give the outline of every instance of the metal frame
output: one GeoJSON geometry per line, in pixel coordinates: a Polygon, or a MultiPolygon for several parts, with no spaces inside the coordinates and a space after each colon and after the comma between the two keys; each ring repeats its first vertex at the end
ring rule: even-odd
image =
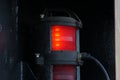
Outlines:
{"type": "MultiPolygon", "coordinates": [[[[77,52],[77,56],[79,52],[80,54],[80,40],[79,33],[79,29],[77,29],[76,34],[76,42],[77,52]]],[[[77,80],[80,80],[80,66],[75,67],[77,68],[77,80]]]]}
{"type": "Polygon", "coordinates": [[[47,58],[46,56],[47,61],[50,61],[46,64],[53,64],[51,65],[56,64],[71,64],[76,65],[77,64],[76,60],[77,56],[77,53],[76,52],[64,51],[53,51],[55,52],[51,52],[51,53],[47,55],[47,58]]]}

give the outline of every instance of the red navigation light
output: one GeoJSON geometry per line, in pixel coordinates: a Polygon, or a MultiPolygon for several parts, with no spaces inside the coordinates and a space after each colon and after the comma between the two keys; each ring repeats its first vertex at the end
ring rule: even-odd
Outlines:
{"type": "Polygon", "coordinates": [[[76,28],[72,26],[68,26],[54,25],[56,26],[52,26],[52,49],[53,51],[62,50],[66,50],[75,51],[76,49],[76,28]]]}
{"type": "Polygon", "coordinates": [[[75,67],[77,66],[71,65],[55,65],[53,68],[53,73],[54,77],[53,75],[53,80],[75,80],[76,78],[76,68],[75,67]]]}

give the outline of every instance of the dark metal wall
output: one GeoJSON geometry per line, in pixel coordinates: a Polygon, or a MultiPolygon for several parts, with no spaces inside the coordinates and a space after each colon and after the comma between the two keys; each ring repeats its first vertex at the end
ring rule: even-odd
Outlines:
{"type": "Polygon", "coordinates": [[[19,14],[19,0],[0,0],[0,80],[33,80],[35,79],[30,66],[27,63],[23,62],[23,58],[25,55],[24,56],[22,55],[25,50],[24,51],[21,49],[24,49],[22,45],[19,44],[23,43],[21,41],[22,38],[23,40],[23,35],[21,38],[20,34],[21,34],[20,32],[21,28],[19,28],[19,18],[18,20],[19,14]]]}
{"type": "Polygon", "coordinates": [[[17,5],[16,0],[0,0],[0,80],[19,80],[20,78],[20,74],[19,76],[20,72],[20,63],[18,63],[18,55],[19,57],[18,50],[18,41],[17,28],[17,26],[18,28],[16,19],[17,13],[17,7],[16,7],[17,5]]]}
{"type": "MultiPolygon", "coordinates": [[[[81,36],[82,36],[81,39],[82,39],[81,41],[82,51],[86,51],[89,52],[99,60],[100,60],[100,62],[104,65],[108,72],[110,76],[111,80],[115,80],[115,48],[114,44],[115,46],[114,34],[115,36],[114,31],[114,17],[108,17],[104,16],[101,18],[98,16],[97,15],[96,20],[98,19],[97,18],[101,20],[96,21],[91,21],[92,22],[84,25],[88,25],[91,27],[86,27],[84,28],[82,33],[81,36]]],[[[85,61],[88,63],[84,63],[86,64],[82,67],[83,77],[83,79],[87,80],[88,79],[97,80],[101,79],[99,80],[105,80],[105,78],[103,74],[96,64],[91,61],[85,61]],[[87,77],[84,76],[89,76],[87,77]]]]}

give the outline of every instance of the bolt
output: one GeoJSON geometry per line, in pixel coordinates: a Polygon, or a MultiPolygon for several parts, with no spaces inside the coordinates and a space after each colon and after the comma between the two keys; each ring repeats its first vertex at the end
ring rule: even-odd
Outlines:
{"type": "Polygon", "coordinates": [[[44,14],[40,14],[40,18],[44,18],[46,16],[44,14]]]}
{"type": "Polygon", "coordinates": [[[40,53],[35,53],[36,57],[39,58],[40,57],[40,53]]]}

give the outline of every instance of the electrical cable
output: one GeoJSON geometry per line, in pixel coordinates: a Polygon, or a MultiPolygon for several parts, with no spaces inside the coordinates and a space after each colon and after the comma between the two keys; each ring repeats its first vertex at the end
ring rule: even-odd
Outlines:
{"type": "Polygon", "coordinates": [[[26,63],[26,64],[28,68],[32,74],[35,80],[38,80],[34,73],[33,72],[30,66],[26,63]]]}
{"type": "Polygon", "coordinates": [[[70,13],[73,14],[74,17],[82,24],[81,20],[80,19],[77,14],[69,9],[67,9],[68,12],[72,12],[70,13]]]}
{"type": "Polygon", "coordinates": [[[104,73],[106,77],[106,80],[110,80],[110,78],[106,70],[100,61],[98,60],[94,57],[89,54],[85,53],[80,53],[80,56],[78,56],[82,58],[80,59],[90,59],[96,62],[100,67],[104,73]]]}

